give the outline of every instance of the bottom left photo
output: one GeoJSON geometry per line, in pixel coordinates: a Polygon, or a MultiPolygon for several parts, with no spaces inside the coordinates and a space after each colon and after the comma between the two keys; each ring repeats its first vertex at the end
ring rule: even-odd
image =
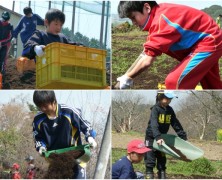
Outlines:
{"type": "Polygon", "coordinates": [[[110,113],[111,99],[111,94],[109,91],[59,90],[51,91],[33,90],[5,90],[0,92],[0,178],[3,179],[89,179],[97,178],[102,179],[110,179],[110,159],[111,141],[110,137],[111,131],[110,113]]]}

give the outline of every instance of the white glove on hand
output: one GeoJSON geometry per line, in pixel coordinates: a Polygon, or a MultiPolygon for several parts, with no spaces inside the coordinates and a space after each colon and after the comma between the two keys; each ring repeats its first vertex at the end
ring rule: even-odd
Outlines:
{"type": "Polygon", "coordinates": [[[132,87],[133,85],[133,79],[127,76],[128,75],[124,75],[122,76],[117,78],[117,82],[118,80],[120,84],[119,88],[120,86],[120,89],[128,89],[132,87]]]}
{"type": "Polygon", "coordinates": [[[12,38],[11,42],[12,44],[16,44],[16,38],[12,38]]]}
{"type": "Polygon", "coordinates": [[[97,146],[97,144],[93,137],[88,137],[88,141],[89,143],[93,148],[94,150],[97,146]]]}
{"type": "Polygon", "coordinates": [[[42,155],[44,154],[42,153],[47,151],[45,147],[41,146],[39,149],[40,156],[41,155],[42,155]]]}
{"type": "Polygon", "coordinates": [[[37,56],[41,57],[42,56],[45,54],[43,50],[45,47],[44,45],[36,45],[34,48],[34,50],[37,56]]]}

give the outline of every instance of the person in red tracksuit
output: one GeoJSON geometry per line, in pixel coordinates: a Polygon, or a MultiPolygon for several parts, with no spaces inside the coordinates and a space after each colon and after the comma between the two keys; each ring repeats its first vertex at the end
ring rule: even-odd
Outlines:
{"type": "Polygon", "coordinates": [[[147,40],[144,44],[144,50],[139,61],[137,63],[130,71],[117,79],[120,83],[120,89],[126,89],[133,85],[133,78],[143,71],[148,68],[157,57],[164,53],[176,59],[180,62],[168,75],[165,80],[166,89],[194,89],[196,85],[200,82],[204,90],[205,89],[222,89],[222,81],[220,80],[219,69],[219,59],[222,55],[222,32],[214,20],[207,14],[201,11],[188,6],[182,5],[165,3],[157,4],[156,1],[120,1],[118,8],[118,13],[121,18],[127,17],[131,19],[134,25],[139,26],[144,31],[148,31],[148,36],[147,40]]]}
{"type": "MultiPolygon", "coordinates": [[[[10,42],[12,38],[12,36],[13,26],[9,23],[10,17],[10,16],[9,12],[5,11],[2,14],[2,19],[0,21],[0,72],[3,76],[3,79],[4,77],[6,67],[6,63],[8,56],[8,51],[10,46],[10,42]]],[[[4,82],[4,78],[3,80],[4,82]]]]}

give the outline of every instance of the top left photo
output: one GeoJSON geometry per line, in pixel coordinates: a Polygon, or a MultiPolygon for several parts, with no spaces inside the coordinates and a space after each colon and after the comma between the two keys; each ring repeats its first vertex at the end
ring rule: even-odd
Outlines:
{"type": "Polygon", "coordinates": [[[0,5],[0,89],[105,89],[110,90],[111,31],[110,10],[111,5],[110,1],[30,1],[11,1],[1,0],[0,5]]]}

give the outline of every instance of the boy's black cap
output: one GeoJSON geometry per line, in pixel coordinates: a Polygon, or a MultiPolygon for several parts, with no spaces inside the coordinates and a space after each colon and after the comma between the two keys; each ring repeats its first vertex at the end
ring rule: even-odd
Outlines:
{"type": "Polygon", "coordinates": [[[2,14],[2,19],[6,21],[8,21],[10,18],[10,13],[6,11],[5,10],[2,14]]]}

